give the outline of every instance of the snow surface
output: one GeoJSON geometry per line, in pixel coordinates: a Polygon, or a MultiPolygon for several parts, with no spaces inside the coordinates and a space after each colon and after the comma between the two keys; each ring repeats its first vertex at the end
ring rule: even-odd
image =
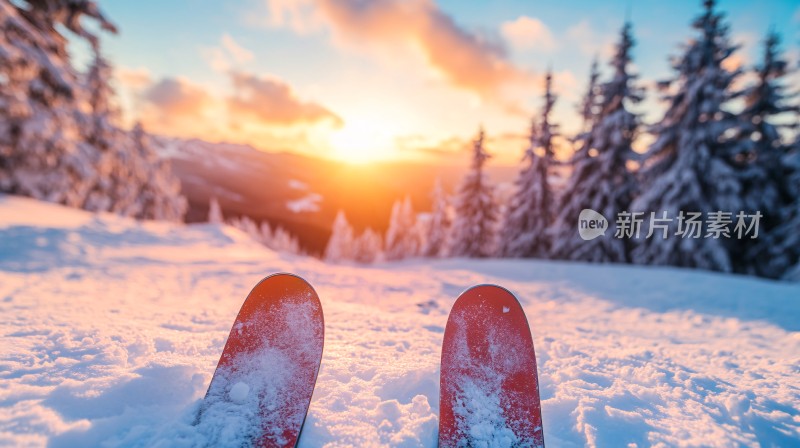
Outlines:
{"type": "Polygon", "coordinates": [[[194,422],[230,327],[247,293],[262,277],[281,270],[303,275],[317,290],[325,312],[326,342],[319,376],[300,446],[435,446],[437,436],[439,352],[448,312],[460,291],[476,283],[499,283],[517,294],[531,323],[538,361],[545,439],[548,446],[702,445],[707,446],[791,446],[800,444],[800,285],[683,270],[510,260],[409,261],[364,267],[328,265],[318,260],[274,253],[233,228],[208,225],[143,224],[111,216],[99,216],[20,198],[0,197],[0,446],[194,446],[198,440],[194,422]]]}

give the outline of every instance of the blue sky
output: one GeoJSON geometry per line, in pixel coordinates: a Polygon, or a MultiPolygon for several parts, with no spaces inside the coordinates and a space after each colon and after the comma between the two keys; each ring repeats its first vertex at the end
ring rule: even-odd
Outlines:
{"type": "MultiPolygon", "coordinates": [[[[579,125],[574,106],[585,88],[591,57],[598,55],[604,66],[626,14],[631,18],[637,43],[634,52],[635,67],[645,84],[670,76],[668,57],[679,53],[681,44],[693,36],[689,22],[701,12],[700,2],[612,1],[501,1],[413,0],[374,0],[368,7],[355,0],[244,0],[236,2],[174,0],[168,1],[100,1],[101,9],[120,27],[120,35],[103,38],[104,52],[117,67],[117,85],[127,120],[141,119],[153,132],[250,143],[264,150],[289,150],[354,161],[458,152],[482,124],[493,138],[499,162],[514,162],[523,143],[520,138],[540,103],[543,71],[552,66],[559,100],[556,117],[565,133],[572,133],[579,125]]],[[[783,35],[783,47],[796,61],[800,39],[800,6],[790,1],[765,2],[757,6],[748,1],[721,1],[717,7],[727,13],[734,41],[744,44],[734,63],[750,65],[759,57],[763,35],[771,25],[783,35]]],[[[657,120],[660,109],[653,93],[641,107],[648,120],[657,120]]],[[[77,49],[77,55],[85,61],[85,50],[77,49]]]]}

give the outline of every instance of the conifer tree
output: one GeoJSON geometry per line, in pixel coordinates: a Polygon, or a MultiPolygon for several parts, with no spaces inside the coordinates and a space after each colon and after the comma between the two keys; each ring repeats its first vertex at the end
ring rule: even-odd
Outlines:
{"type": "Polygon", "coordinates": [[[579,106],[578,112],[579,112],[583,121],[582,128],[582,132],[588,131],[592,126],[597,107],[598,86],[599,76],[598,62],[597,58],[594,58],[591,65],[588,85],[584,97],[579,106]]]}
{"type": "Polygon", "coordinates": [[[54,0],[49,2],[30,1],[18,4],[6,1],[0,2],[0,93],[0,191],[29,196],[39,199],[75,207],[83,206],[97,176],[97,154],[92,145],[82,140],[77,105],[82,95],[78,75],[70,64],[66,37],[59,33],[61,29],[67,29],[96,46],[97,38],[83,27],[81,20],[83,16],[94,18],[104,30],[115,32],[114,26],[102,16],[94,2],[85,0],[54,0]]]}
{"type": "Polygon", "coordinates": [[[571,163],[573,169],[569,180],[562,194],[560,210],[552,230],[554,241],[554,256],[565,259],[598,262],[628,262],[628,248],[624,239],[614,238],[614,232],[607,232],[605,236],[588,241],[581,240],[577,231],[578,218],[582,209],[592,209],[603,215],[613,224],[616,214],[629,208],[635,189],[635,180],[626,163],[634,157],[632,145],[637,133],[639,118],[628,109],[628,105],[641,102],[643,92],[633,84],[636,77],[628,72],[634,43],[630,24],[626,23],[622,29],[614,57],[610,62],[613,72],[610,80],[599,85],[597,97],[598,110],[589,130],[581,141],[571,163]]]}
{"type": "Polygon", "coordinates": [[[644,188],[632,205],[633,211],[662,218],[667,213],[667,238],[659,232],[645,239],[646,229],[636,243],[637,247],[633,251],[633,260],[639,264],[671,265],[729,271],[733,268],[725,239],[697,237],[684,234],[678,237],[679,213],[701,212],[703,219],[708,219],[710,213],[719,211],[734,214],[743,208],[740,199],[742,188],[729,158],[738,142],[737,117],[724,107],[735,95],[730,86],[741,72],[727,69],[724,63],[737,49],[729,41],[729,31],[723,14],[715,10],[713,0],[704,0],[704,11],[691,25],[700,34],[689,42],[683,55],[672,61],[676,76],[671,82],[662,83],[662,88],[674,84],[676,91],[666,93],[668,108],[664,116],[652,129],[656,139],[648,151],[641,175],[644,188]]]}
{"type": "Polygon", "coordinates": [[[799,190],[794,187],[795,165],[792,157],[787,157],[790,146],[782,141],[781,129],[790,127],[783,118],[798,111],[798,105],[792,104],[793,94],[787,91],[784,81],[789,66],[779,53],[780,36],[774,31],[770,31],[765,39],[763,60],[755,70],[759,80],[745,91],[745,107],[740,115],[745,143],[742,152],[734,155],[743,189],[742,195],[745,208],[749,213],[759,212],[762,216],[760,224],[760,237],[755,239],[748,238],[736,241],[733,253],[734,269],[739,272],[751,273],[772,278],[780,278],[796,258],[799,251],[785,240],[792,239],[795,231],[787,231],[784,224],[792,222],[791,209],[797,205],[797,194],[799,190]]]}
{"type": "Polygon", "coordinates": [[[752,273],[771,278],[783,278],[800,282],[800,137],[796,136],[793,147],[782,159],[782,165],[784,173],[781,189],[785,191],[789,198],[781,208],[775,225],[759,235],[758,239],[752,240],[756,242],[751,252],[747,254],[752,267],[752,273]]]}
{"type": "Polygon", "coordinates": [[[440,180],[437,178],[432,195],[432,211],[426,239],[422,254],[427,257],[441,257],[446,256],[447,238],[451,224],[449,214],[447,197],[443,190],[440,180]]]}
{"type": "Polygon", "coordinates": [[[231,226],[241,231],[257,242],[264,244],[263,235],[259,226],[253,219],[248,216],[241,216],[236,218],[233,218],[227,223],[231,226]]]}
{"type": "Polygon", "coordinates": [[[338,262],[353,260],[353,243],[354,239],[352,226],[348,223],[344,210],[340,210],[337,214],[332,227],[332,233],[324,253],[324,260],[331,262],[338,262]]]}
{"type": "Polygon", "coordinates": [[[354,260],[360,263],[370,264],[380,260],[382,253],[382,242],[380,234],[370,228],[366,228],[363,233],[356,238],[354,244],[354,260]]]}
{"type": "Polygon", "coordinates": [[[263,232],[266,222],[262,222],[262,235],[264,235],[265,240],[264,244],[268,247],[278,252],[293,254],[300,254],[302,253],[298,239],[288,231],[282,227],[278,226],[275,230],[268,233],[263,232]]]}
{"type": "Polygon", "coordinates": [[[117,165],[122,170],[130,170],[134,172],[119,175],[124,181],[116,181],[122,191],[119,197],[128,197],[135,196],[137,213],[129,214],[137,218],[171,221],[181,221],[186,212],[188,205],[186,198],[181,193],[181,186],[179,180],[174,175],[169,161],[161,158],[157,155],[152,139],[138,122],[130,133],[133,147],[129,154],[120,154],[122,158],[117,165]]]}
{"type": "Polygon", "coordinates": [[[92,17],[105,31],[116,32],[115,27],[102,15],[94,2],[89,0],[60,0],[12,2],[1,0],[0,5],[0,111],[0,191],[23,195],[93,211],[110,211],[121,215],[147,219],[181,220],[185,213],[186,201],[180,193],[180,187],[167,162],[159,160],[149,139],[139,126],[129,133],[118,127],[112,99],[114,90],[110,87],[111,67],[101,55],[98,38],[83,26],[82,17],[92,17]],[[67,37],[61,34],[63,28],[89,42],[95,58],[87,74],[81,75],[72,67],[67,50],[67,37]]]}
{"type": "Polygon", "coordinates": [[[392,209],[389,226],[386,233],[385,254],[387,260],[400,260],[405,258],[418,256],[420,247],[420,236],[415,213],[409,196],[402,201],[396,201],[392,209]]]}
{"type": "Polygon", "coordinates": [[[490,156],[484,147],[484,133],[482,128],[478,136],[473,142],[473,157],[470,170],[460,185],[454,204],[455,214],[449,245],[449,255],[457,257],[488,257],[494,253],[496,244],[495,230],[497,218],[497,207],[494,197],[494,188],[484,170],[484,165],[490,156]]]}
{"type": "Polygon", "coordinates": [[[515,182],[516,190],[509,203],[507,215],[501,230],[501,238],[499,252],[503,257],[528,257],[545,258],[549,256],[551,247],[550,240],[547,233],[553,217],[553,194],[549,181],[549,176],[554,157],[554,138],[557,134],[557,126],[551,123],[551,115],[556,98],[552,91],[552,75],[548,71],[545,81],[544,105],[538,123],[534,120],[531,127],[529,138],[529,145],[525,152],[523,161],[525,165],[515,182]]]}
{"type": "MultiPolygon", "coordinates": [[[[212,224],[222,224],[224,221],[224,219],[220,205],[216,197],[212,197],[209,202],[208,222],[212,224]]],[[[264,234],[263,230],[263,224],[267,224],[265,221],[262,225],[262,234],[264,234]]],[[[270,230],[268,224],[266,230],[268,231],[270,230]]]]}

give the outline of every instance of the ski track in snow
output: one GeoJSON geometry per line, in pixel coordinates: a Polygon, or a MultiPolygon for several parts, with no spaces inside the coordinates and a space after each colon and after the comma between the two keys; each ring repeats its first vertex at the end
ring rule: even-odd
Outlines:
{"type": "Polygon", "coordinates": [[[192,425],[234,318],[248,292],[264,276],[284,270],[305,277],[317,290],[325,313],[325,347],[320,372],[300,446],[436,446],[438,422],[438,364],[446,315],[461,290],[478,283],[499,283],[518,295],[531,324],[538,362],[545,440],[548,446],[702,445],[707,446],[797,446],[800,442],[800,285],[681,270],[526,261],[417,260],[366,267],[328,265],[313,259],[275,254],[233,229],[208,225],[178,226],[156,223],[141,224],[111,216],[98,216],[24,199],[0,195],[0,446],[193,446],[204,443],[192,425]]]}

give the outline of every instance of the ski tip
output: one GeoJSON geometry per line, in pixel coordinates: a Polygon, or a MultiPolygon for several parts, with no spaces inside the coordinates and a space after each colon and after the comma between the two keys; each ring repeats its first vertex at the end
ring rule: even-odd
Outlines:
{"type": "Polygon", "coordinates": [[[483,283],[481,284],[477,284],[467,288],[459,296],[459,297],[463,296],[475,290],[481,291],[482,290],[487,291],[492,291],[496,293],[505,293],[511,296],[518,302],[519,301],[516,295],[508,289],[502,286],[496,284],[488,283],[483,283]]]}
{"type": "Polygon", "coordinates": [[[277,272],[266,276],[261,279],[255,286],[256,287],[262,283],[276,279],[283,279],[290,280],[295,279],[300,281],[306,285],[313,290],[313,286],[309,282],[299,275],[293,273],[285,272],[277,272]]]}
{"type": "Polygon", "coordinates": [[[495,284],[486,284],[480,284],[472,286],[464,290],[458,297],[453,306],[453,310],[461,302],[472,301],[476,299],[488,302],[497,303],[504,315],[513,310],[518,310],[522,311],[522,306],[517,296],[512,292],[506,288],[495,284]]]}
{"type": "Polygon", "coordinates": [[[322,309],[321,301],[317,292],[311,284],[302,277],[296,274],[285,272],[278,272],[269,275],[261,279],[252,289],[245,300],[243,307],[247,304],[249,298],[255,296],[260,295],[256,292],[262,291],[266,291],[280,288],[295,293],[299,293],[305,291],[309,292],[308,298],[316,302],[319,308],[320,318],[324,324],[324,316],[322,309]]]}
{"type": "Polygon", "coordinates": [[[466,288],[458,297],[450,310],[450,316],[464,312],[477,306],[485,306],[496,311],[499,314],[506,316],[522,315],[526,324],[528,320],[519,298],[512,292],[501,286],[490,283],[483,283],[466,288]]]}
{"type": "Polygon", "coordinates": [[[313,292],[313,294],[319,301],[319,296],[313,286],[306,280],[302,277],[296,274],[285,272],[278,272],[269,275],[261,279],[253,288],[251,292],[255,291],[262,287],[262,285],[267,286],[272,286],[265,284],[272,283],[282,283],[286,285],[292,285],[294,289],[298,289],[305,288],[313,292]]]}

